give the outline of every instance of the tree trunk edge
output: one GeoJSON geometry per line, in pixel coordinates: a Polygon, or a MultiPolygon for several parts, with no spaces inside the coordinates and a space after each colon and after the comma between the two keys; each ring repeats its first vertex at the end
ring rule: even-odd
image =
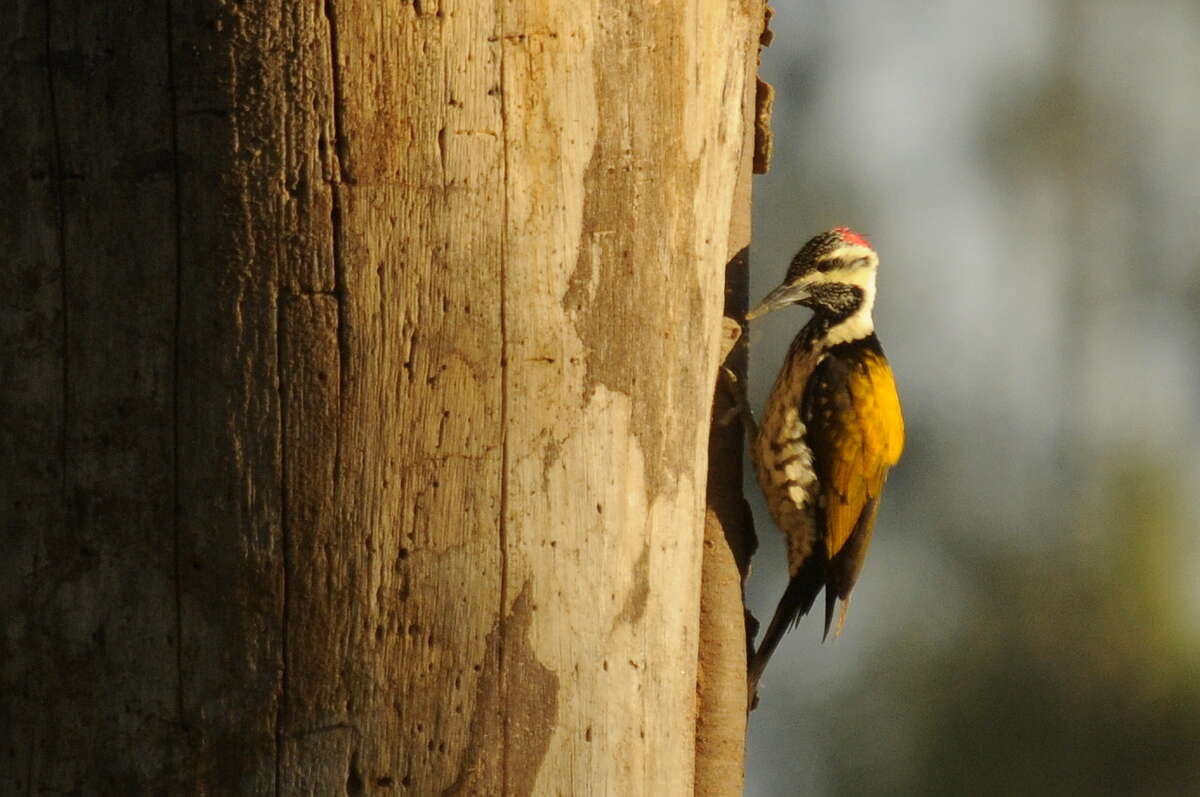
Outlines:
{"type": "MultiPolygon", "coordinates": [[[[742,591],[756,542],[752,519],[741,492],[743,436],[742,423],[719,424],[733,405],[717,377],[710,430],[708,476],[701,583],[697,699],[695,795],[703,797],[736,797],[743,793],[747,703],[746,660],[752,649],[742,591]]],[[[769,107],[764,115],[761,102],[763,82],[758,77],[760,47],[748,48],[742,110],[745,122],[741,157],[730,222],[729,259],[726,267],[724,320],[742,318],[748,306],[748,271],[751,239],[752,175],[766,171],[763,149],[769,150],[769,107]]],[[[731,368],[741,380],[746,377],[748,340],[741,338],[718,366],[731,368]]],[[[758,2],[746,12],[763,23],[757,35],[760,46],[769,44],[770,8],[758,2]]]]}

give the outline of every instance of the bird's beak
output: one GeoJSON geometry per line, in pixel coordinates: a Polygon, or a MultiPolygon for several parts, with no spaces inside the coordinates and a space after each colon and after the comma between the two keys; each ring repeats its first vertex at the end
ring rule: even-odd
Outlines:
{"type": "Polygon", "coordinates": [[[751,320],[774,310],[803,301],[811,296],[808,285],[803,282],[783,283],[769,293],[760,303],[746,314],[746,320],[751,320]]]}

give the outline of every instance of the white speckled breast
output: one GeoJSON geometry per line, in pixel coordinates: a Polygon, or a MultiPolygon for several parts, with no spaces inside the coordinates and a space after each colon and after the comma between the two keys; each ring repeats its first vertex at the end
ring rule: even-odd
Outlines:
{"type": "Polygon", "coordinates": [[[772,516],[787,538],[790,574],[795,575],[800,565],[809,555],[815,541],[815,507],[816,475],[814,471],[812,453],[806,442],[806,427],[802,416],[801,401],[809,377],[824,355],[824,351],[814,352],[806,350],[794,344],[777,379],[767,403],[754,447],[758,479],[772,516]]]}

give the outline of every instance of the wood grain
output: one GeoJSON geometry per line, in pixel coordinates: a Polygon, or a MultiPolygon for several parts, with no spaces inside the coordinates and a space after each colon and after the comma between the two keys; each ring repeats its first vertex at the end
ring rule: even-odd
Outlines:
{"type": "Polygon", "coordinates": [[[5,252],[3,502],[10,517],[0,589],[10,630],[4,642],[0,791],[255,794],[689,794],[693,785],[698,605],[707,445],[733,199],[746,131],[747,60],[758,23],[742,4],[700,0],[659,4],[333,0],[169,3],[131,14],[124,3],[18,2],[1,11],[5,187],[21,211],[0,219],[5,252]]]}

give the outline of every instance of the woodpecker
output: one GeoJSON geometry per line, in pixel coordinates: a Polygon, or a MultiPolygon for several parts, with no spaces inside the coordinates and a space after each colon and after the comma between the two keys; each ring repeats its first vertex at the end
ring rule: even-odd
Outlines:
{"type": "Polygon", "coordinates": [[[846,227],[836,227],[809,240],[791,262],[784,281],[747,314],[747,321],[786,306],[798,303],[812,309],[812,317],[793,340],[765,408],[761,428],[750,428],[752,457],[770,513],[787,540],[790,581],[749,666],[750,696],[754,699],[759,678],[785,632],[807,614],[821,590],[825,590],[824,640],[828,634],[838,598],[843,604],[836,635],[844,622],[847,602],[863,564],[887,474],[900,458],[904,439],[903,420],[893,374],[875,333],[872,315],[879,258],[866,238],[846,227]]]}

